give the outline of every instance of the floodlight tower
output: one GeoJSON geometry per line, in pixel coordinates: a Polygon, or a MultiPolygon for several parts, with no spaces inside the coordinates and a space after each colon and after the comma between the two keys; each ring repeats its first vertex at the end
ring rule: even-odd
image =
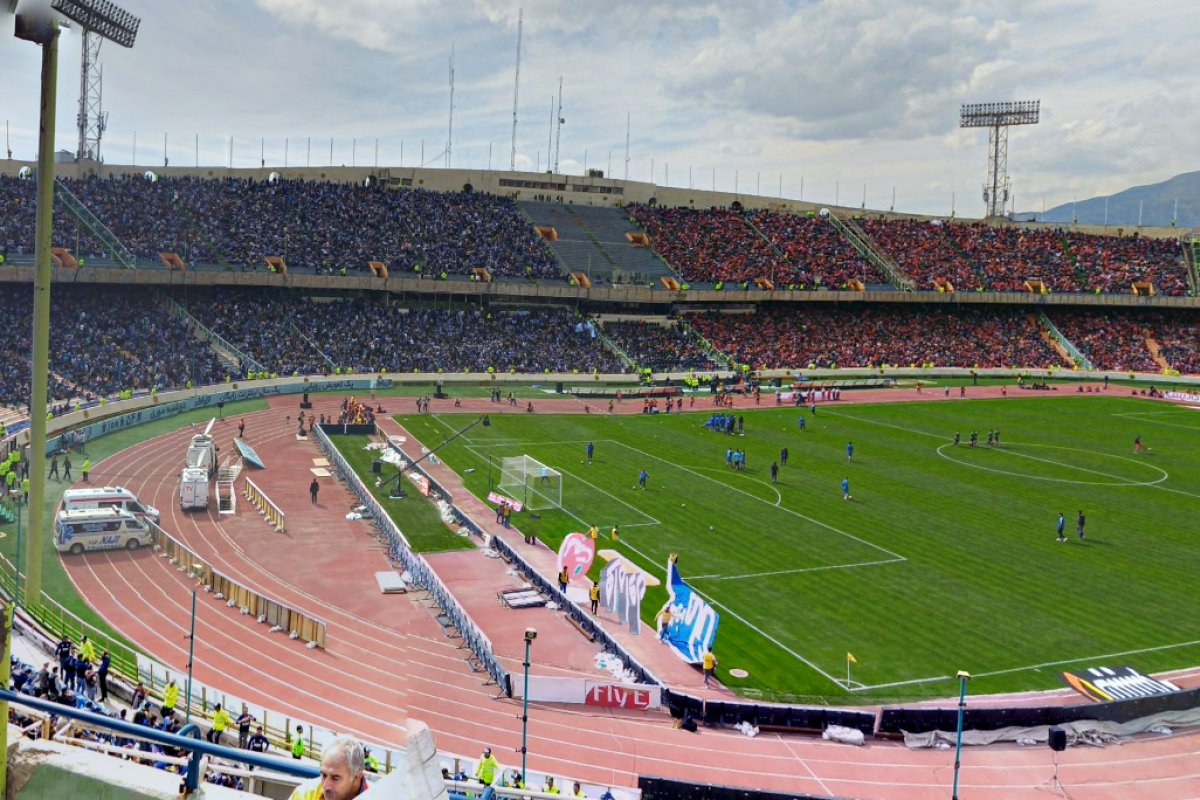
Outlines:
{"type": "Polygon", "coordinates": [[[1038,124],[1040,111],[1040,100],[1033,101],[963,104],[960,111],[960,128],[989,127],[988,181],[983,188],[983,198],[986,205],[988,217],[1003,216],[1009,193],[1009,182],[1007,170],[1008,126],[1013,125],[1038,124]]]}
{"type": "MultiPolygon", "coordinates": [[[[40,12],[17,14],[15,36],[42,46],[39,149],[37,175],[34,296],[32,331],[30,419],[30,489],[28,508],[41,510],[44,504],[46,475],[45,463],[48,381],[52,227],[53,211],[55,108],[59,20],[40,12]]],[[[127,48],[133,46],[141,20],[106,0],[52,0],[51,9],[86,29],[127,48]]],[[[40,605],[44,522],[43,513],[30,513],[26,562],[26,599],[33,605],[40,605]]]]}
{"type": "Polygon", "coordinates": [[[102,67],[99,61],[99,54],[104,38],[93,30],[83,29],[81,39],[82,45],[80,94],[77,118],[79,141],[76,159],[81,160],[85,159],[100,160],[100,143],[107,124],[107,115],[102,110],[102,67]]]}

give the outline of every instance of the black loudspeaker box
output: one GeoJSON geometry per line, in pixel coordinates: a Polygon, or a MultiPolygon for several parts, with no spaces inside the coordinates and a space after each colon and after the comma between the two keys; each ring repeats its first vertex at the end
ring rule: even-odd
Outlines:
{"type": "Polygon", "coordinates": [[[1061,752],[1065,750],[1067,745],[1067,734],[1066,730],[1058,726],[1053,726],[1049,728],[1049,734],[1048,743],[1051,749],[1056,752],[1061,752]]]}

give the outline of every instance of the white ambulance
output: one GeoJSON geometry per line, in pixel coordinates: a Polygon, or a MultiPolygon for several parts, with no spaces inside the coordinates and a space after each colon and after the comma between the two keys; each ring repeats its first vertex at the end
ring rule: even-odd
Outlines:
{"type": "Polygon", "coordinates": [[[116,549],[122,548],[132,550],[151,544],[152,538],[148,524],[127,511],[111,508],[61,511],[56,518],[54,543],[57,550],[77,555],[87,550],[116,549]]]}
{"type": "Polygon", "coordinates": [[[126,511],[140,518],[160,524],[160,512],[154,507],[141,503],[133,492],[121,486],[106,486],[106,487],[70,489],[63,493],[62,511],[114,508],[126,511]]]}

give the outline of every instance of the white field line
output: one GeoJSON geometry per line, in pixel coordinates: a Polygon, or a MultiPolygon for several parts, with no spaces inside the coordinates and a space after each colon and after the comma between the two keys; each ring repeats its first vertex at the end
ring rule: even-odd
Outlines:
{"type": "MultiPolygon", "coordinates": [[[[891,428],[902,431],[945,441],[945,434],[936,434],[880,421],[863,418],[837,411],[826,411],[830,414],[865,423],[891,428]]],[[[1190,497],[1200,498],[1200,494],[1190,492],[1165,486],[1160,483],[1136,483],[1128,482],[1127,479],[1122,479],[1128,487],[1143,487],[1190,497]]],[[[1175,426],[1179,427],[1187,427],[1191,430],[1196,430],[1187,426],[1175,426]]],[[[1034,480],[1043,480],[1039,478],[1030,478],[1034,480]]],[[[1003,448],[999,449],[1004,452],[1003,448]]]]}
{"type": "MultiPolygon", "coordinates": [[[[1147,653],[1200,645],[1200,640],[1190,641],[1105,654],[1079,657],[986,672],[975,672],[971,674],[976,678],[996,676],[1084,662],[1092,662],[1147,653]]],[[[934,677],[862,686],[851,691],[863,691],[932,682],[943,680],[949,680],[951,676],[934,677]]]]}
{"type": "Polygon", "coordinates": [[[1200,640],[1190,641],[1105,654],[1067,659],[1020,667],[981,673],[973,673],[974,677],[994,676],[1029,670],[1077,663],[1084,661],[1094,661],[1167,650],[1200,645],[1200,640]]]}
{"type": "Polygon", "coordinates": [[[899,563],[903,563],[907,559],[899,558],[860,562],[845,564],[781,570],[747,574],[731,575],[711,574],[688,577],[689,582],[704,580],[735,580],[790,575],[805,573],[846,569],[899,563]]]}
{"type": "MultiPolygon", "coordinates": [[[[644,527],[653,526],[662,524],[659,520],[593,484],[563,469],[558,469],[560,473],[571,477],[576,480],[609,497],[632,511],[640,517],[650,521],[631,523],[617,522],[616,524],[623,528],[644,527]]],[[[558,509],[586,527],[594,523],[585,520],[568,510],[565,504],[558,509]]],[[[485,447],[466,444],[466,448],[477,457],[487,459],[479,451],[485,447]]],[[[543,442],[533,443],[525,442],[513,446],[520,447],[547,444],[563,444],[565,443],[543,442]]],[[[609,523],[605,522],[597,527],[607,527],[609,523]]]]}
{"type": "MultiPolygon", "coordinates": [[[[775,645],[839,687],[843,686],[844,681],[823,670],[811,661],[782,643],[775,638],[741,616],[727,606],[704,595],[693,587],[693,591],[705,598],[713,606],[720,607],[747,627],[775,645]]],[[[628,542],[622,540],[622,545],[632,550],[643,558],[649,564],[655,563],[654,559],[649,558],[646,554],[628,542]]]]}
{"type": "MultiPolygon", "coordinates": [[[[942,451],[953,447],[949,442],[938,447],[935,452],[942,458],[953,463],[984,471],[1035,481],[1084,485],[1130,487],[1151,487],[1168,479],[1170,475],[1166,471],[1152,465],[1145,466],[1160,473],[1160,477],[1153,481],[1139,481],[1051,459],[1042,458],[1010,449],[988,450],[988,452],[999,452],[1005,455],[1039,462],[1103,477],[1111,478],[1113,482],[1085,481],[1044,476],[1037,476],[1004,470],[952,458],[942,451]]],[[[1109,455],[1101,453],[1074,448],[1058,448],[1100,455],[1109,455]]],[[[1132,460],[1110,455],[1109,457],[1127,461],[1132,460]]],[[[1011,446],[1021,447],[1023,443],[1010,443],[1011,446]]]]}
{"type": "MultiPolygon", "coordinates": [[[[610,442],[646,457],[669,465],[703,480],[715,483],[726,489],[743,495],[753,500],[769,505],[774,505],[750,493],[719,480],[703,475],[696,471],[620,442],[610,442]]],[[[888,549],[841,530],[833,526],[780,505],[779,510],[832,532],[884,553],[894,560],[906,562],[906,558],[888,549]]]]}

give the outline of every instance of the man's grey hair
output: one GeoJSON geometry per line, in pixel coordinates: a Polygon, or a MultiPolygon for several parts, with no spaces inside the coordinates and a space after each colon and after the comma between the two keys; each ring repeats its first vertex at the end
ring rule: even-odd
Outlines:
{"type": "Polygon", "coordinates": [[[324,750],[321,761],[332,760],[338,762],[344,762],[350,777],[362,773],[364,769],[364,750],[360,743],[349,737],[337,737],[324,750]]]}

